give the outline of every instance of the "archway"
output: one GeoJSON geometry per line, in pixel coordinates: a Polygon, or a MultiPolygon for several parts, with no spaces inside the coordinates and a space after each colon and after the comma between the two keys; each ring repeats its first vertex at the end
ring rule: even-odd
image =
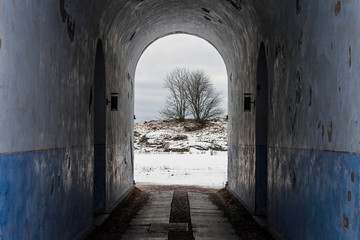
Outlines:
{"type": "Polygon", "coordinates": [[[97,47],[95,63],[94,80],[94,148],[94,211],[100,211],[105,209],[106,199],[106,151],[105,147],[106,141],[106,106],[105,102],[106,96],[106,82],[105,59],[103,47],[101,40],[98,40],[97,47]]]}
{"type": "MultiPolygon", "coordinates": [[[[227,112],[227,75],[225,63],[222,57],[214,46],[202,38],[188,34],[170,34],[151,43],[146,49],[140,59],[137,67],[135,81],[135,112],[136,118],[135,131],[135,179],[137,184],[146,183],[208,186],[223,187],[227,180],[227,139],[226,134],[227,120],[225,116],[227,112]],[[201,140],[202,131],[210,128],[199,129],[199,145],[194,146],[198,140],[193,140],[192,135],[195,131],[185,129],[194,129],[195,123],[189,121],[193,117],[189,112],[184,123],[167,122],[165,125],[160,122],[148,122],[157,119],[158,114],[166,101],[168,90],[163,88],[164,78],[175,69],[184,69],[191,72],[201,70],[209,76],[216,89],[224,93],[221,107],[224,111],[216,126],[224,126],[224,135],[208,142],[201,140]],[[219,181],[220,169],[223,171],[224,179],[219,181]],[[200,171],[207,172],[208,176],[199,177],[200,171]],[[156,152],[158,156],[149,155],[151,148],[156,152]],[[172,154],[171,158],[173,161],[167,161],[167,154],[172,154]],[[146,122],[139,131],[139,123],[146,122]],[[163,136],[165,140],[160,139],[159,134],[163,136]],[[143,165],[153,161],[152,165],[143,165]],[[214,150],[212,156],[210,148],[214,150]],[[141,163],[141,169],[138,168],[141,163]]],[[[209,134],[209,139],[214,138],[213,134],[209,134]]]]}
{"type": "Polygon", "coordinates": [[[257,74],[257,85],[256,108],[256,169],[255,171],[256,177],[255,213],[257,215],[266,215],[267,209],[267,178],[268,172],[267,168],[268,162],[267,151],[268,115],[268,82],[267,61],[266,56],[265,47],[263,43],[261,43],[258,57],[257,74]]]}

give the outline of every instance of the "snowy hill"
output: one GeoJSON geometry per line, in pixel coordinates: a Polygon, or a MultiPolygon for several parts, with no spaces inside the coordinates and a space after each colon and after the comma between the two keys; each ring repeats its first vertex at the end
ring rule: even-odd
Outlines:
{"type": "Polygon", "coordinates": [[[166,152],[174,152],[183,153],[187,152],[194,153],[210,151],[227,151],[227,121],[226,117],[219,117],[207,121],[204,127],[192,120],[189,119],[184,122],[179,122],[175,120],[155,120],[143,123],[136,123],[134,127],[134,133],[135,139],[134,143],[135,153],[166,152]]]}

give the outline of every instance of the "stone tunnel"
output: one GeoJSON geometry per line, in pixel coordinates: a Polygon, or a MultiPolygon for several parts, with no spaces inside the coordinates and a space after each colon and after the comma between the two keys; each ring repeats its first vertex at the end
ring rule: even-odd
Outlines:
{"type": "Polygon", "coordinates": [[[205,39],[215,47],[223,58],[227,68],[229,96],[228,103],[229,120],[228,189],[254,214],[266,214],[269,228],[279,239],[360,239],[360,109],[360,45],[358,41],[360,34],[360,2],[355,0],[332,0],[322,1],[300,0],[94,0],[61,0],[57,1],[33,0],[2,0],[0,6],[0,239],[74,239],[92,226],[94,211],[113,209],[133,189],[133,152],[134,78],[137,62],[146,48],[157,39],[174,33],[185,33],[205,39]]]}

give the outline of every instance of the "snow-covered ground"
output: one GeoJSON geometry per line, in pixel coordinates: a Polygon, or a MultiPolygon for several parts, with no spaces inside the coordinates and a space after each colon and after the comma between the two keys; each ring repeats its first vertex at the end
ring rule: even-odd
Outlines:
{"type": "Polygon", "coordinates": [[[210,119],[204,126],[202,126],[191,119],[187,119],[183,122],[179,122],[175,120],[155,120],[143,123],[136,123],[134,127],[134,134],[135,138],[134,143],[134,147],[135,153],[173,152],[182,152],[199,153],[206,152],[212,149],[216,151],[227,151],[227,116],[210,119]]]}
{"type": "Polygon", "coordinates": [[[186,185],[207,187],[214,188],[220,188],[224,187],[227,180],[227,152],[215,152],[212,156],[209,151],[207,154],[167,154],[165,153],[161,154],[157,153],[153,154],[135,154],[135,180],[137,185],[186,185]]]}

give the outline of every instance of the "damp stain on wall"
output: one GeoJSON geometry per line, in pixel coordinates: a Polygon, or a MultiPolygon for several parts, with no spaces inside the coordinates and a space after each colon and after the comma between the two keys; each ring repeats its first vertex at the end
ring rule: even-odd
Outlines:
{"type": "Polygon", "coordinates": [[[57,183],[57,187],[60,188],[61,184],[61,177],[62,176],[58,175],[57,183]]]}
{"type": "Polygon", "coordinates": [[[301,29],[299,38],[298,43],[298,49],[300,50],[301,47],[303,43],[303,29],[301,29]]]}
{"type": "Polygon", "coordinates": [[[301,0],[296,0],[296,15],[299,15],[301,12],[301,0]]]}
{"type": "Polygon", "coordinates": [[[296,104],[299,104],[301,101],[302,94],[301,83],[301,75],[299,69],[296,74],[296,77],[298,85],[297,87],[296,94],[296,104]]]}
{"type": "Polygon", "coordinates": [[[296,187],[296,174],[297,173],[293,172],[292,181],[292,187],[294,191],[296,187]]]}
{"type": "Polygon", "coordinates": [[[89,110],[88,108],[89,112],[89,115],[91,115],[92,108],[93,98],[93,88],[92,85],[90,89],[89,100],[89,110]]]}

